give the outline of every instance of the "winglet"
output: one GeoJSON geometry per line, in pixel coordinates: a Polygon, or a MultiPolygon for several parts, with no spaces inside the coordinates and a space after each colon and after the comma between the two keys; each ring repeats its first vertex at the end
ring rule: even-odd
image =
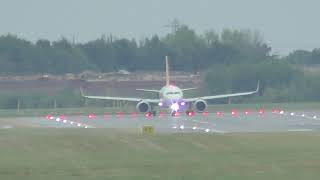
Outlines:
{"type": "Polygon", "coordinates": [[[80,86],[80,90],[81,96],[85,97],[85,96],[81,87],[80,86]]]}
{"type": "Polygon", "coordinates": [[[258,80],[256,92],[255,90],[256,94],[259,90],[260,86],[260,80],[258,80]]]}

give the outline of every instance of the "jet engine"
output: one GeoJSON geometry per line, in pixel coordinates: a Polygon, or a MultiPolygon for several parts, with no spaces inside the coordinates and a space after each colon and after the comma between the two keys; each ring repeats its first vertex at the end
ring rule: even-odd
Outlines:
{"type": "Polygon", "coordinates": [[[200,113],[205,111],[207,107],[207,105],[206,101],[205,101],[201,99],[198,100],[193,103],[193,105],[194,109],[198,112],[200,113]]]}
{"type": "Polygon", "coordinates": [[[151,111],[151,107],[150,103],[143,101],[139,102],[136,106],[136,108],[138,112],[143,113],[150,112],[151,111]]]}

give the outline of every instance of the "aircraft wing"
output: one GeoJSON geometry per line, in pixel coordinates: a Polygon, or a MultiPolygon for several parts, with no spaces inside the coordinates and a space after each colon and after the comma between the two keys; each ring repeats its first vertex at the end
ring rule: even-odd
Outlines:
{"type": "Polygon", "coordinates": [[[182,89],[180,90],[185,91],[194,90],[198,88],[184,88],[186,89],[182,89]]]}
{"type": "Polygon", "coordinates": [[[191,98],[184,99],[184,101],[188,102],[192,102],[198,100],[198,99],[207,100],[214,99],[225,98],[238,96],[242,96],[254,94],[258,92],[259,90],[259,83],[258,81],[257,88],[255,91],[245,92],[240,93],[224,94],[220,95],[206,96],[201,97],[191,98]]]}
{"type": "Polygon", "coordinates": [[[86,98],[90,99],[94,99],[109,100],[127,101],[132,102],[136,102],[145,101],[151,103],[159,103],[160,101],[160,99],[148,99],[138,98],[122,97],[117,97],[101,96],[90,96],[84,95],[83,91],[81,90],[83,89],[80,89],[81,95],[86,98]]]}
{"type": "Polygon", "coordinates": [[[153,92],[159,93],[161,91],[157,90],[143,89],[135,89],[138,91],[153,92]]]}

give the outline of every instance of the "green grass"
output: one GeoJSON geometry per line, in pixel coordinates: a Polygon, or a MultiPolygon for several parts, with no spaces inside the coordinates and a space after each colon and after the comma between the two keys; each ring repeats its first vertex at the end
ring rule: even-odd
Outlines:
{"type": "MultiPolygon", "coordinates": [[[[114,113],[119,111],[127,113],[130,112],[135,111],[135,106],[128,106],[123,108],[115,107],[117,108],[107,107],[94,107],[72,108],[68,108],[46,109],[22,109],[18,112],[13,109],[0,109],[0,117],[8,117],[31,116],[44,116],[49,113],[62,114],[76,114],[81,113],[86,114],[90,112],[101,114],[105,112],[114,113]]],[[[258,109],[262,107],[267,109],[278,108],[286,110],[303,110],[316,111],[320,111],[320,103],[273,103],[275,104],[269,103],[262,103],[260,104],[224,104],[214,105],[212,104],[208,106],[208,111],[212,111],[223,110],[227,111],[233,108],[236,108],[240,110],[247,109],[258,109]]]]}
{"type": "Polygon", "coordinates": [[[238,180],[245,179],[289,179],[319,179],[320,175],[320,134],[316,133],[240,134],[213,135],[201,134],[166,134],[149,136],[107,129],[93,129],[89,130],[81,129],[12,129],[0,131],[0,180],[30,179],[34,180],[41,179],[51,180],[61,179],[76,180],[99,179],[135,179],[139,180],[160,179],[234,179],[238,180]]]}

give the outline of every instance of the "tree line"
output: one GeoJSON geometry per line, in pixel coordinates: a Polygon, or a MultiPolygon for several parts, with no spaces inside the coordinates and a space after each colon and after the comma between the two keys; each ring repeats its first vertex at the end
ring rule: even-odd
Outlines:
{"type": "Polygon", "coordinates": [[[297,50],[291,53],[287,56],[281,58],[271,54],[271,47],[264,42],[262,37],[259,32],[247,30],[234,30],[226,29],[219,33],[212,30],[202,34],[198,34],[186,25],[182,25],[174,32],[168,34],[161,38],[156,35],[138,41],[134,39],[116,38],[112,36],[102,36],[95,40],[84,43],[74,43],[69,41],[65,38],[52,42],[45,39],[40,39],[35,42],[31,42],[10,34],[0,36],[0,74],[24,74],[47,73],[55,74],[74,73],[78,73],[87,70],[92,70],[102,72],[116,71],[120,69],[126,69],[131,71],[142,70],[163,70],[163,57],[168,55],[173,59],[172,64],[172,69],[182,71],[196,72],[204,70],[213,65],[220,64],[226,65],[252,63],[256,64],[270,60],[282,60],[294,64],[307,64],[309,65],[318,64],[320,60],[320,49],[315,49],[311,52],[303,50],[297,50]]]}
{"type": "Polygon", "coordinates": [[[187,26],[182,25],[176,31],[161,38],[156,35],[138,41],[134,39],[116,38],[112,36],[102,36],[95,40],[84,43],[73,43],[64,38],[52,42],[45,39],[40,39],[34,43],[9,34],[0,37],[0,74],[15,74],[50,73],[54,74],[73,73],[77,73],[86,70],[91,70],[103,72],[117,71],[119,69],[126,69],[131,71],[140,70],[163,70],[163,59],[165,55],[169,55],[173,59],[172,64],[172,68],[176,70],[195,72],[205,69],[210,65],[215,64],[256,63],[264,61],[272,57],[270,54],[271,49],[268,45],[264,43],[259,33],[246,30],[231,30],[227,29],[220,33],[220,34],[212,30],[202,34],[198,34],[187,26]]]}
{"type": "MultiPolygon", "coordinates": [[[[99,72],[113,72],[123,68],[132,71],[142,70],[151,71],[163,71],[164,56],[169,55],[171,59],[171,70],[185,71],[193,73],[204,72],[204,82],[207,92],[216,94],[243,91],[255,88],[257,81],[260,80],[261,89],[258,96],[250,99],[255,102],[285,102],[308,101],[320,101],[320,74],[316,71],[311,72],[305,71],[302,67],[309,66],[313,67],[320,62],[320,49],[315,49],[311,51],[301,50],[295,50],[287,56],[281,57],[272,54],[271,48],[263,39],[260,33],[256,31],[226,29],[219,33],[213,30],[199,34],[185,25],[180,25],[175,31],[162,37],[156,35],[139,40],[133,39],[119,38],[103,35],[99,38],[85,43],[74,43],[65,38],[55,41],[50,41],[46,39],[39,39],[35,43],[10,34],[0,36],[0,75],[50,74],[80,73],[86,70],[91,70],[99,72]]],[[[49,99],[44,102],[44,95],[37,94],[25,94],[25,107],[38,107],[51,106],[53,100],[49,99]]],[[[1,107],[16,106],[16,96],[12,95],[2,96],[3,100],[1,107]]],[[[77,106],[82,99],[77,98],[70,98],[59,106],[77,106]]],[[[72,95],[64,92],[68,97],[78,97],[77,93],[72,95]]],[[[242,102],[242,98],[237,98],[235,102],[242,102]]],[[[60,95],[54,98],[67,99],[60,95]]]]}

